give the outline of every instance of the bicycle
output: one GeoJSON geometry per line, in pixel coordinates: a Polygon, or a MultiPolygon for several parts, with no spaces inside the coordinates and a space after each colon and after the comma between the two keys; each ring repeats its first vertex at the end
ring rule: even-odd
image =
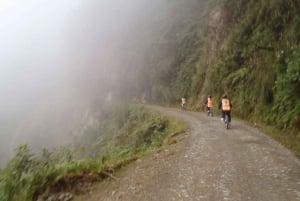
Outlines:
{"type": "Polygon", "coordinates": [[[186,111],[186,105],[185,104],[181,104],[181,109],[182,111],[186,111]]]}
{"type": "Polygon", "coordinates": [[[225,116],[224,121],[226,129],[229,129],[230,127],[229,117],[228,113],[225,112],[225,116]]]}
{"type": "Polygon", "coordinates": [[[207,116],[213,117],[213,110],[210,108],[208,108],[207,111],[207,116]]]}

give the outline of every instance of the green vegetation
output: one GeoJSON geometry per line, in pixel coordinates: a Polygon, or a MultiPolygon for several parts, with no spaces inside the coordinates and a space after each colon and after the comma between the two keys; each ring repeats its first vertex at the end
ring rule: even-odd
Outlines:
{"type": "MultiPolygon", "coordinates": [[[[291,128],[293,125],[293,120],[295,116],[300,114],[299,106],[299,93],[297,94],[300,85],[299,78],[299,38],[298,34],[289,34],[295,31],[296,27],[300,27],[299,16],[299,8],[296,1],[274,1],[268,3],[255,1],[243,2],[244,8],[240,11],[244,13],[236,13],[239,17],[239,23],[233,24],[232,29],[228,36],[227,50],[222,52],[220,63],[216,68],[222,68],[222,72],[218,76],[223,82],[223,90],[227,89],[233,95],[233,99],[236,103],[238,110],[241,116],[247,119],[248,115],[255,116],[266,123],[271,124],[279,128],[291,128]]],[[[236,10],[235,5],[229,9],[236,10]]],[[[229,0],[227,2],[234,2],[229,0]]]]}
{"type": "MultiPolygon", "coordinates": [[[[175,0],[166,2],[166,15],[174,14],[174,17],[162,16],[155,18],[153,24],[159,26],[160,31],[151,33],[155,38],[155,42],[142,51],[145,55],[132,55],[142,63],[135,64],[144,68],[134,68],[133,77],[135,88],[129,98],[140,96],[151,102],[167,104],[179,104],[181,96],[186,96],[189,104],[195,109],[202,101],[202,97],[211,94],[216,102],[225,91],[232,98],[234,114],[244,119],[255,122],[264,130],[280,142],[300,155],[300,4],[299,0],[274,0],[266,1],[244,0],[190,0],[189,3],[175,0]]],[[[123,161],[129,161],[153,148],[162,146],[164,142],[172,144],[172,134],[183,131],[185,126],[176,120],[171,120],[142,106],[120,105],[111,110],[102,111],[97,121],[88,126],[84,132],[84,137],[76,140],[75,144],[81,151],[77,154],[73,151],[62,149],[54,151],[44,150],[39,156],[32,154],[27,146],[20,146],[15,156],[1,173],[0,182],[0,200],[30,200],[38,192],[43,192],[49,185],[62,176],[72,173],[83,174],[87,172],[91,173],[97,177],[112,163],[115,168],[123,161]]],[[[136,52],[140,52],[140,46],[136,46],[136,52]]]]}
{"type": "Polygon", "coordinates": [[[275,0],[268,2],[256,1],[228,0],[224,2],[223,9],[228,14],[227,18],[228,34],[224,39],[222,44],[225,48],[218,52],[219,57],[211,67],[213,69],[208,73],[208,77],[214,84],[218,79],[220,84],[215,85],[211,84],[204,86],[207,92],[217,92],[218,96],[224,92],[229,93],[232,97],[234,108],[234,113],[245,119],[256,122],[260,122],[261,127],[268,133],[287,147],[293,150],[298,155],[300,155],[300,134],[299,130],[300,102],[300,76],[300,39],[299,35],[300,27],[299,1],[281,1],[275,0]]]}
{"type": "Polygon", "coordinates": [[[190,105],[195,108],[202,104],[202,98],[210,93],[217,101],[223,93],[228,93],[233,103],[233,114],[242,118],[265,126],[272,127],[283,136],[276,139],[290,139],[288,140],[279,140],[288,147],[293,147],[292,150],[299,150],[300,142],[300,40],[300,2],[295,0],[274,0],[268,1],[242,0],[222,0],[210,1],[189,2],[183,6],[185,11],[183,14],[180,9],[176,10],[180,16],[171,22],[157,45],[153,48],[158,55],[154,54],[151,63],[151,70],[144,74],[150,75],[149,100],[157,103],[178,104],[181,96],[186,96],[190,105]]]}
{"type": "Polygon", "coordinates": [[[143,152],[150,147],[157,147],[161,146],[165,138],[172,133],[184,130],[184,125],[177,120],[168,118],[141,105],[126,105],[122,104],[111,109],[107,112],[103,112],[96,125],[92,125],[87,128],[84,135],[84,138],[75,143],[86,148],[84,151],[85,156],[91,156],[94,158],[105,156],[125,156],[143,152]]]}
{"type": "Polygon", "coordinates": [[[98,119],[97,126],[88,128],[80,140],[86,147],[78,153],[76,149],[72,150],[63,147],[52,151],[44,149],[40,154],[33,154],[27,145],[23,145],[17,148],[15,156],[10,160],[6,168],[0,172],[0,200],[5,201],[9,200],[14,201],[23,201],[36,199],[36,197],[50,188],[58,185],[69,177],[76,178],[87,175],[95,180],[99,180],[106,174],[137,158],[151,149],[159,147],[166,143],[172,143],[172,134],[184,131],[185,125],[177,120],[168,118],[157,112],[154,112],[142,106],[123,105],[116,107],[111,111],[107,110],[105,114],[98,119]],[[92,157],[88,157],[90,153],[92,157]]]}

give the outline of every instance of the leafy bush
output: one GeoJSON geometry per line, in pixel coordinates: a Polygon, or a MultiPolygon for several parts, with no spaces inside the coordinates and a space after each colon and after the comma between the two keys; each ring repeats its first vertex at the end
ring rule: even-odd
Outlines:
{"type": "Polygon", "coordinates": [[[89,153],[88,155],[93,155],[93,152],[95,157],[99,157],[99,153],[104,154],[108,154],[110,155],[118,150],[125,149],[135,153],[150,146],[160,146],[164,137],[170,132],[167,128],[171,127],[169,118],[165,117],[158,113],[150,110],[145,107],[137,105],[122,105],[113,107],[111,114],[105,117],[107,119],[98,119],[99,123],[97,127],[87,129],[83,137],[85,141],[86,149],[85,151],[89,153]],[[98,132],[90,132],[90,130],[95,130],[98,132]]]}
{"type": "Polygon", "coordinates": [[[280,75],[276,83],[276,88],[277,94],[276,92],[275,102],[272,111],[276,114],[283,114],[280,116],[273,116],[274,120],[279,124],[281,128],[291,127],[293,123],[294,118],[298,115],[300,115],[300,50],[293,53],[287,64],[285,72],[281,70],[280,75]]]}
{"type": "Polygon", "coordinates": [[[38,188],[43,188],[50,181],[60,174],[68,172],[68,168],[67,168],[62,164],[70,162],[72,158],[69,153],[65,148],[59,151],[51,152],[45,149],[39,157],[33,154],[27,145],[21,145],[16,149],[16,153],[14,157],[10,160],[6,168],[1,172],[0,187],[0,201],[15,200],[32,200],[35,192],[38,188]]]}

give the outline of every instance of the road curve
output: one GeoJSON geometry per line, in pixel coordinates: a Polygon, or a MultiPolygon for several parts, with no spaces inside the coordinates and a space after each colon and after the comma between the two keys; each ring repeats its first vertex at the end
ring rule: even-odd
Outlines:
{"type": "Polygon", "coordinates": [[[204,113],[186,112],[174,109],[154,107],[166,114],[178,117],[184,120],[190,128],[183,140],[162,150],[135,162],[127,168],[116,175],[117,180],[111,179],[101,184],[93,195],[84,198],[85,200],[122,201],[295,201],[300,200],[300,161],[288,150],[256,129],[248,125],[244,122],[233,119],[231,129],[227,130],[219,117],[207,117],[204,113]]]}

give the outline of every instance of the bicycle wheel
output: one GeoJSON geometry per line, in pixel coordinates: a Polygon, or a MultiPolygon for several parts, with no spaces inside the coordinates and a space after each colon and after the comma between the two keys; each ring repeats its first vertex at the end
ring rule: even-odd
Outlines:
{"type": "Polygon", "coordinates": [[[225,114],[225,123],[226,129],[229,129],[229,119],[228,114],[225,114]]]}

